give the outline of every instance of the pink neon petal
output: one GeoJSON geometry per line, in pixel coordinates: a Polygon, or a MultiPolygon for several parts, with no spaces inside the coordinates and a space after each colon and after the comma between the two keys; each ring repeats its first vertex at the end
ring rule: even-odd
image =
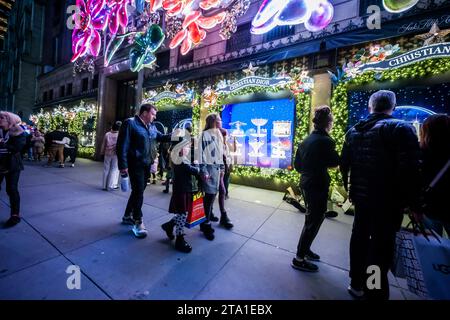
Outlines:
{"type": "Polygon", "coordinates": [[[192,47],[192,43],[189,38],[186,38],[183,42],[181,46],[180,51],[182,55],[186,55],[191,49],[192,47]]]}
{"type": "Polygon", "coordinates": [[[95,30],[92,30],[92,32],[90,42],[90,50],[91,54],[95,57],[97,57],[100,51],[101,43],[101,38],[99,32],[95,30]]]}
{"type": "Polygon", "coordinates": [[[109,17],[109,30],[112,34],[116,34],[118,30],[119,24],[119,16],[117,13],[117,12],[116,8],[114,8],[109,17]]]}
{"type": "Polygon", "coordinates": [[[216,26],[218,23],[215,17],[214,16],[212,17],[201,17],[196,21],[199,26],[205,29],[210,29],[216,26]]]}
{"type": "Polygon", "coordinates": [[[126,4],[122,4],[118,11],[119,22],[120,24],[123,28],[127,28],[126,27],[128,23],[128,17],[127,8],[126,4]]]}
{"type": "Polygon", "coordinates": [[[86,9],[86,5],[84,0],[76,0],[76,6],[79,8],[80,12],[84,12],[83,13],[87,11],[86,9]]]}
{"type": "Polygon", "coordinates": [[[162,2],[162,6],[164,10],[169,11],[173,9],[175,7],[180,4],[180,0],[163,0],[162,2]]]}
{"type": "Polygon", "coordinates": [[[199,3],[200,8],[204,9],[205,10],[209,10],[209,9],[214,7],[218,7],[222,1],[223,0],[204,0],[199,3]]]}
{"type": "Polygon", "coordinates": [[[184,4],[181,2],[179,3],[174,7],[170,10],[168,11],[168,15],[171,16],[175,16],[181,13],[184,7],[184,4]]]}
{"type": "Polygon", "coordinates": [[[176,34],[172,40],[169,45],[169,48],[172,49],[176,47],[187,37],[188,33],[188,31],[186,30],[182,30],[176,34]]]}
{"type": "Polygon", "coordinates": [[[155,12],[162,7],[162,1],[164,0],[148,0],[146,1],[150,3],[150,12],[155,12]]]}
{"type": "Polygon", "coordinates": [[[105,30],[106,27],[108,22],[108,15],[106,11],[107,10],[102,10],[99,15],[95,18],[91,20],[91,24],[94,29],[99,30],[105,30]]]}
{"type": "Polygon", "coordinates": [[[105,0],[89,0],[90,4],[89,6],[88,4],[88,8],[90,8],[90,12],[92,17],[96,17],[105,6],[106,2],[105,0]]]}
{"type": "Polygon", "coordinates": [[[217,23],[222,23],[227,15],[227,12],[225,11],[219,13],[214,16],[212,16],[216,19],[217,23]]]}
{"type": "Polygon", "coordinates": [[[201,13],[198,11],[193,11],[189,13],[185,18],[182,25],[182,28],[185,29],[195,21],[201,16],[201,13]]]}

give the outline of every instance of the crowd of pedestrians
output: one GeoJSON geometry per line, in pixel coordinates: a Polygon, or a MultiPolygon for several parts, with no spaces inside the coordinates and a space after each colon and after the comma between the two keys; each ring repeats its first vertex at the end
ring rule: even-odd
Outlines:
{"type": "MultiPolygon", "coordinates": [[[[291,264],[294,269],[316,273],[320,269],[313,261],[319,261],[321,256],[310,249],[326,216],[331,178],[328,169],[339,168],[343,185],[355,209],[350,245],[350,284],[347,291],[355,298],[389,299],[388,273],[393,260],[396,232],[400,229],[406,208],[416,220],[421,221],[441,235],[450,233],[450,214],[445,200],[450,188],[450,173],[444,169],[449,166],[450,152],[450,117],[446,115],[433,115],[427,118],[419,132],[408,122],[396,119],[392,116],[396,106],[396,96],[392,91],[380,90],[370,97],[368,108],[369,115],[347,131],[342,151],[338,149],[330,134],[333,127],[333,113],[328,106],[315,107],[313,119],[314,130],[298,145],[293,166],[301,175],[300,184],[307,210],[296,253],[291,264]],[[367,267],[377,265],[381,271],[381,289],[373,290],[367,289],[367,267]]],[[[121,223],[131,225],[134,236],[141,239],[147,236],[142,210],[145,189],[149,183],[155,183],[158,172],[161,180],[165,172],[165,193],[172,191],[168,211],[175,215],[161,227],[170,240],[175,240],[175,249],[187,253],[192,251],[191,245],[186,241],[184,228],[196,194],[200,191],[203,195],[205,219],[199,226],[206,240],[213,241],[215,237],[214,221],[228,230],[234,226],[225,208],[225,201],[228,197],[228,185],[233,162],[230,153],[231,145],[219,114],[214,113],[206,116],[205,125],[198,138],[191,136],[192,128],[176,129],[170,134],[161,134],[154,125],[158,109],[152,104],[143,104],[136,116],[114,124],[104,137],[100,152],[104,157],[102,188],[107,191],[119,189],[119,177],[130,179],[131,191],[121,223]],[[213,205],[218,194],[220,217],[214,216],[213,205]]],[[[38,129],[27,132],[16,114],[0,111],[0,183],[6,180],[6,191],[10,200],[11,213],[6,225],[12,226],[20,222],[20,197],[18,187],[24,153],[30,158],[39,162],[46,151],[48,155],[47,166],[52,166],[56,159],[63,168],[66,157],[74,166],[78,143],[77,137],[58,129],[43,135],[38,129]]]]}

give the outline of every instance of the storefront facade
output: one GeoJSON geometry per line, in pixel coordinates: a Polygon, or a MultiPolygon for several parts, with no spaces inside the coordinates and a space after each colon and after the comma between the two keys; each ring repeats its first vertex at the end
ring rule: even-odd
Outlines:
{"type": "MultiPolygon", "coordinates": [[[[96,129],[97,140],[96,145],[97,154],[103,136],[113,122],[133,115],[143,100],[152,99],[157,93],[170,92],[176,94],[178,90],[189,91],[193,99],[160,99],[158,103],[163,126],[169,128],[175,126],[179,121],[172,122],[171,118],[191,118],[197,128],[202,128],[202,120],[210,111],[221,111],[222,105],[208,103],[212,93],[217,94],[220,86],[233,84],[251,76],[272,79],[286,75],[301,82],[300,75],[311,77],[314,88],[304,95],[308,99],[307,105],[295,103],[295,112],[301,110],[302,123],[300,138],[308,133],[310,128],[309,118],[313,107],[325,104],[335,107],[334,99],[337,86],[333,82],[329,72],[336,73],[336,69],[351,60],[363,48],[369,51],[373,48],[398,45],[405,52],[423,46],[423,40],[414,37],[429,31],[434,23],[443,30],[450,27],[450,1],[425,1],[414,8],[401,13],[389,13],[380,6],[380,16],[375,12],[367,11],[371,4],[379,5],[382,1],[331,1],[335,14],[333,20],[326,29],[316,32],[308,31],[303,24],[276,28],[265,34],[250,34],[251,23],[260,6],[260,1],[253,1],[244,15],[238,18],[236,32],[227,40],[222,40],[219,27],[209,30],[206,40],[183,56],[178,47],[168,50],[168,43],[155,54],[158,67],[134,72],[130,70],[129,46],[118,50],[106,67],[104,57],[97,58],[94,64],[98,87],[96,94],[98,113],[96,129]],[[250,67],[254,69],[252,74],[246,73],[250,67]],[[377,29],[376,22],[381,23],[377,29]]],[[[263,92],[270,92],[270,88],[256,85],[236,94],[235,101],[225,101],[218,95],[219,102],[227,103],[277,100],[273,97],[264,96],[263,92]],[[244,96],[240,102],[239,96],[244,96]]],[[[295,89],[283,87],[275,98],[297,99],[295,89]]],[[[348,125],[348,111],[337,116],[340,129],[348,125]]],[[[55,76],[53,72],[46,76],[49,82],[55,83],[55,76]]],[[[291,183],[284,173],[279,176],[281,182],[291,183]]],[[[75,79],[84,78],[87,72],[76,74],[75,79]]],[[[297,114],[292,121],[297,124],[299,120],[297,114]]],[[[265,176],[273,176],[274,172],[268,171],[265,176]]],[[[342,133],[335,138],[342,141],[342,133]]],[[[294,149],[297,139],[291,141],[294,149]]],[[[252,171],[245,170],[251,177],[252,171]]]]}

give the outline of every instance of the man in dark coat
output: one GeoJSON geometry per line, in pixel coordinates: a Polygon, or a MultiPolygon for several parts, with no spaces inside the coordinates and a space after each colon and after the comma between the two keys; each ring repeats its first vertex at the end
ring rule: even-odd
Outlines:
{"type": "Polygon", "coordinates": [[[394,119],[392,115],[396,105],[396,98],[394,92],[382,90],[372,95],[369,101],[369,109],[370,115],[350,129],[346,136],[340,165],[346,190],[348,183],[348,179],[350,175],[350,191],[349,196],[355,207],[355,215],[350,245],[350,274],[351,282],[348,290],[351,295],[357,298],[363,297],[385,299],[389,299],[389,286],[387,274],[392,263],[395,241],[395,235],[401,226],[404,208],[409,207],[415,210],[419,189],[419,148],[418,139],[413,126],[403,121],[394,119]],[[374,266],[380,270],[381,279],[379,288],[368,288],[367,280],[372,273],[368,272],[368,266],[374,266]]]}
{"type": "Polygon", "coordinates": [[[122,221],[126,224],[132,224],[135,237],[142,238],[146,237],[147,232],[142,219],[143,194],[150,174],[150,167],[156,156],[156,142],[170,142],[171,135],[164,135],[157,130],[153,122],[156,119],[157,109],[154,105],[148,104],[143,104],[140,108],[140,113],[132,118],[125,120],[120,129],[116,148],[118,159],[118,165],[121,175],[129,175],[132,191],[122,221]]]}
{"type": "Polygon", "coordinates": [[[324,106],[316,108],[313,121],[315,129],[299,146],[296,155],[294,164],[295,168],[301,175],[300,185],[303,190],[308,213],[305,217],[305,223],[298,244],[296,257],[292,260],[292,266],[298,270],[314,272],[318,270],[318,266],[307,260],[320,260],[320,256],[311,251],[310,247],[316,236],[324,219],[327,208],[328,195],[330,182],[330,178],[327,168],[337,167],[339,162],[339,157],[335,149],[335,144],[327,132],[331,131],[333,118],[329,106],[324,106]]]}

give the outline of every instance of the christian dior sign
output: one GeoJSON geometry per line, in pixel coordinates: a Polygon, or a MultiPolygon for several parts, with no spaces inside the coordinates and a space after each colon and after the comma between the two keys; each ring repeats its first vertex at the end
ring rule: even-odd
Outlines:
{"type": "Polygon", "coordinates": [[[231,84],[221,88],[217,88],[217,93],[228,93],[251,86],[254,87],[270,87],[283,85],[291,81],[291,77],[285,77],[267,78],[255,76],[251,76],[239,80],[231,84]]]}
{"type": "Polygon", "coordinates": [[[388,69],[393,69],[402,67],[411,64],[424,60],[428,59],[432,59],[446,57],[450,57],[450,43],[439,43],[416,49],[407,53],[403,54],[387,60],[373,63],[368,63],[361,66],[357,69],[361,72],[364,72],[370,70],[378,71],[382,71],[388,69]]]}

